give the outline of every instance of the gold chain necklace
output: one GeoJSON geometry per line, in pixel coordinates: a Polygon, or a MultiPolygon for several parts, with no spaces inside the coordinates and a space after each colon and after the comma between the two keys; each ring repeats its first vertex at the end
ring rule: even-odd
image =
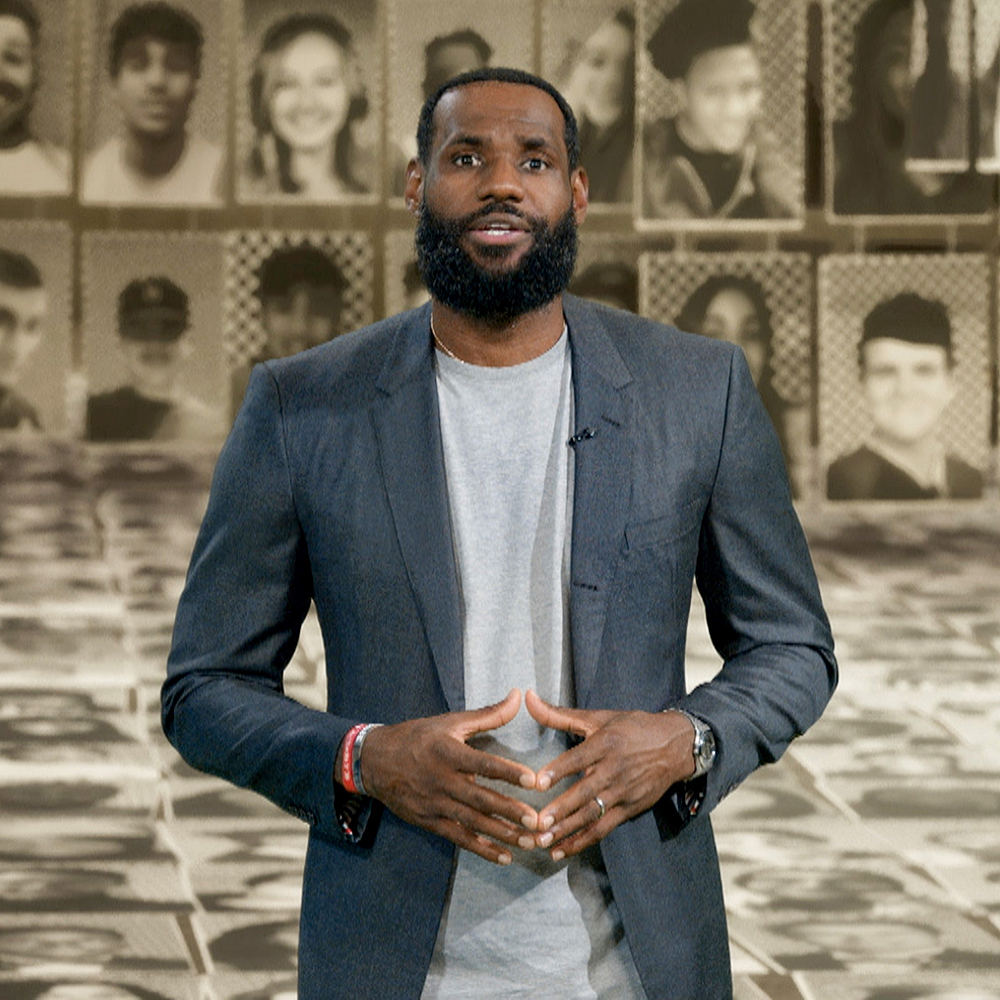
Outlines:
{"type": "Polygon", "coordinates": [[[433,324],[433,318],[430,319],[430,327],[433,339],[436,345],[448,356],[453,359],[462,363],[466,363],[460,358],[440,339],[435,330],[433,324]]]}

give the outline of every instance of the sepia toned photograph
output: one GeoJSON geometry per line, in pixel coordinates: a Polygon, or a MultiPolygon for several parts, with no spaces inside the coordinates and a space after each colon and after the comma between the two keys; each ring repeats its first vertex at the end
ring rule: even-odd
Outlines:
{"type": "MultiPolygon", "coordinates": [[[[949,108],[948,94],[959,89],[955,80],[939,91],[932,49],[947,57],[947,39],[941,40],[938,28],[947,28],[950,0],[838,0],[830,6],[826,19],[824,107],[826,124],[826,186],[829,210],[833,215],[872,218],[912,219],[985,214],[996,210],[996,180],[974,171],[948,172],[942,164],[924,164],[932,169],[913,169],[914,145],[941,141],[936,135],[950,128],[962,131],[962,111],[949,108]]],[[[957,8],[970,0],[953,0],[957,8]]]]}
{"type": "Polygon", "coordinates": [[[212,235],[87,233],[83,240],[84,326],[84,371],[88,390],[81,428],[83,439],[93,442],[220,442],[227,429],[222,344],[222,240],[212,235]]]}
{"type": "Polygon", "coordinates": [[[587,171],[591,209],[609,205],[632,209],[634,182],[635,104],[635,56],[636,22],[634,5],[624,0],[545,0],[543,7],[542,75],[560,89],[572,108],[577,120],[580,142],[580,165],[587,171]]]}
{"type": "Polygon", "coordinates": [[[82,87],[85,111],[82,131],[84,146],[79,198],[87,204],[202,207],[222,204],[225,192],[227,67],[222,0],[90,0],[83,8],[90,43],[82,87]]]}
{"type": "Polygon", "coordinates": [[[237,190],[240,201],[323,203],[370,200],[379,195],[381,81],[380,8],[377,3],[325,2],[309,0],[243,0],[240,75],[237,100],[239,145],[237,190]]]}
{"type": "Polygon", "coordinates": [[[641,245],[637,237],[628,237],[592,234],[584,232],[581,236],[575,271],[567,290],[572,294],[616,308],[636,313],[640,312],[639,283],[639,260],[641,245]]]}
{"type": "Polygon", "coordinates": [[[983,496],[984,471],[989,461],[991,393],[988,338],[989,283],[987,261],[982,256],[972,254],[943,257],[884,256],[868,258],[829,256],[819,263],[820,454],[825,476],[825,496],[830,500],[884,501],[975,500],[983,496]]]}
{"type": "Polygon", "coordinates": [[[66,379],[71,363],[72,234],[68,226],[58,223],[26,223],[0,222],[0,436],[62,435],[66,429],[66,379]]]}
{"type": "Polygon", "coordinates": [[[386,155],[389,195],[402,198],[407,162],[416,155],[416,131],[420,110],[425,100],[452,76],[487,66],[503,66],[532,71],[534,67],[533,0],[392,0],[389,9],[389,59],[392,70],[388,78],[388,124],[389,148],[386,155]]]}
{"type": "Polygon", "coordinates": [[[369,238],[363,233],[339,232],[288,233],[276,231],[251,231],[227,234],[226,260],[225,351],[230,373],[230,409],[233,417],[240,407],[254,363],[284,357],[318,345],[372,321],[372,250],[369,238]]]}
{"type": "Polygon", "coordinates": [[[1000,8],[987,0],[923,0],[914,12],[914,42],[912,48],[913,100],[909,119],[908,168],[919,171],[998,173],[1000,164],[1000,8]]]}
{"type": "Polygon", "coordinates": [[[648,228],[799,227],[804,209],[804,176],[805,6],[770,0],[642,0],[637,50],[639,69],[638,103],[640,134],[638,223],[648,228]]]}
{"type": "Polygon", "coordinates": [[[811,495],[812,418],[812,269],[808,256],[792,254],[688,254],[650,253],[642,255],[642,314],[690,332],[725,340],[741,346],[760,396],[774,424],[786,460],[793,496],[800,499],[811,495]]]}
{"type": "Polygon", "coordinates": [[[71,40],[68,36],[72,8],[70,0],[5,0],[0,6],[0,196],[57,196],[69,194],[72,186],[72,164],[70,150],[72,130],[71,113],[73,93],[71,40]]]}
{"type": "Polygon", "coordinates": [[[413,229],[388,231],[384,238],[385,275],[384,308],[386,315],[393,315],[421,305],[429,300],[429,295],[419,268],[415,251],[413,229]]]}

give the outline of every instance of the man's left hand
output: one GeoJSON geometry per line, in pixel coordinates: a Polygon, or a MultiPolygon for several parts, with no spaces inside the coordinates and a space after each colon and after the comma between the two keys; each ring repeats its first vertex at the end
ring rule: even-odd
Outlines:
{"type": "Polygon", "coordinates": [[[691,776],[694,770],[694,729],[689,719],[677,711],[657,712],[570,709],[551,705],[529,690],[524,699],[529,713],[542,725],[583,737],[582,741],[538,771],[535,787],[545,791],[567,776],[578,774],[578,781],[539,811],[536,838],[537,846],[550,849],[554,861],[577,854],[609,834],[619,824],[654,805],[672,785],[691,776]]]}

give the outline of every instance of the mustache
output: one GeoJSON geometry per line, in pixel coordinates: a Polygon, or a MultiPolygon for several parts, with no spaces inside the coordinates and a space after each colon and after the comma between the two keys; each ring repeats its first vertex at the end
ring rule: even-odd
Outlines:
{"type": "Polygon", "coordinates": [[[0,79],[0,99],[13,103],[21,99],[26,92],[24,89],[9,81],[0,79]]]}
{"type": "Polygon", "coordinates": [[[529,215],[508,201],[494,201],[484,205],[475,211],[452,222],[455,231],[464,231],[480,220],[492,215],[506,214],[524,221],[534,230],[545,227],[545,222],[529,215]]]}

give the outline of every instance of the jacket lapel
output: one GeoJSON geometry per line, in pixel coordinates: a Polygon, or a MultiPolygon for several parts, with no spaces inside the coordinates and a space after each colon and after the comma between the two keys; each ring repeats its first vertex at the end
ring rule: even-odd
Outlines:
{"type": "Polygon", "coordinates": [[[624,390],[632,376],[594,311],[572,296],[563,297],[570,335],[573,362],[575,435],[593,434],[576,442],[572,532],[570,612],[576,703],[580,707],[587,707],[599,659],[610,585],[621,549],[631,492],[632,439],[629,430],[632,406],[624,390]]]}
{"type": "Polygon", "coordinates": [[[464,709],[464,692],[460,602],[451,531],[429,329],[428,306],[401,326],[376,383],[381,393],[372,409],[383,476],[397,536],[448,708],[453,711],[464,709]]]}

